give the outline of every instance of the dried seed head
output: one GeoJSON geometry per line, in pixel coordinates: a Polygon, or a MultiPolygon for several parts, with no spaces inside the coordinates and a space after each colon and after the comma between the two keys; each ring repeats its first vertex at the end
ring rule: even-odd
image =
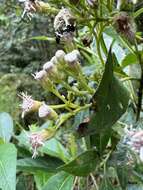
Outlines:
{"type": "Polygon", "coordinates": [[[75,22],[75,18],[69,10],[65,8],[61,9],[60,11],[55,18],[54,22],[54,26],[55,32],[57,38],[57,42],[61,41],[59,40],[61,39],[65,42],[71,42],[73,40],[75,28],[76,23],[75,22]]]}
{"type": "Polygon", "coordinates": [[[39,108],[41,104],[41,102],[33,100],[32,97],[33,96],[28,96],[27,93],[25,95],[23,92],[19,95],[20,99],[21,97],[23,101],[21,105],[20,105],[22,109],[22,118],[24,118],[25,114],[32,112],[36,112],[39,108]]]}
{"type": "Polygon", "coordinates": [[[126,38],[131,42],[134,42],[135,38],[135,25],[131,17],[125,12],[120,12],[117,16],[116,14],[113,20],[113,23],[115,27],[115,28],[117,31],[118,32],[126,38]]]}
{"type": "Polygon", "coordinates": [[[74,27],[75,23],[75,18],[69,10],[65,8],[62,8],[59,12],[55,18],[54,23],[54,27],[55,31],[62,31],[67,28],[67,26],[73,25],[74,27]]]}
{"type": "Polygon", "coordinates": [[[58,116],[56,112],[49,106],[44,103],[40,106],[39,111],[38,113],[40,118],[45,118],[50,120],[54,120],[57,119],[58,116]]]}

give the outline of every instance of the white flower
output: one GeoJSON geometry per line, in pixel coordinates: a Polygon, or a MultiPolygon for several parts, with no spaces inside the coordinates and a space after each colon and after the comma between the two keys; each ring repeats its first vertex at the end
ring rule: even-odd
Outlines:
{"type": "Polygon", "coordinates": [[[28,93],[24,94],[23,92],[19,95],[20,99],[21,97],[23,101],[21,105],[20,105],[22,109],[22,118],[24,118],[25,114],[26,113],[30,111],[33,107],[35,102],[32,98],[33,97],[26,94],[28,93]]]}
{"type": "Polygon", "coordinates": [[[35,157],[39,154],[38,153],[37,149],[42,146],[44,145],[44,139],[42,135],[42,133],[38,132],[36,132],[29,135],[29,141],[31,145],[32,151],[33,153],[32,158],[37,158],[35,157]]]}

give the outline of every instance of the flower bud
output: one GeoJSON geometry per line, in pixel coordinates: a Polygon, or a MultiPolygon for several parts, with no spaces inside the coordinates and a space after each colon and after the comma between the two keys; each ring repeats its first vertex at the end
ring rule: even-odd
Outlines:
{"type": "Polygon", "coordinates": [[[39,107],[39,112],[38,113],[40,118],[45,118],[49,120],[56,120],[58,116],[56,112],[49,106],[44,103],[39,107]]]}
{"type": "Polygon", "coordinates": [[[44,70],[40,70],[42,71],[37,72],[34,74],[31,75],[35,78],[33,79],[35,79],[39,81],[44,88],[51,89],[53,85],[52,81],[50,80],[46,71],[44,70]]]}
{"type": "Polygon", "coordinates": [[[24,118],[25,114],[32,112],[34,112],[38,111],[38,110],[42,103],[38,101],[33,100],[32,97],[33,96],[28,96],[26,92],[26,94],[22,93],[18,96],[23,99],[23,103],[20,105],[22,109],[22,118],[24,118]]]}
{"type": "Polygon", "coordinates": [[[35,79],[39,81],[42,80],[44,80],[47,75],[47,72],[44,70],[40,70],[42,71],[36,72],[37,73],[33,74],[34,78],[35,79]]]}
{"type": "Polygon", "coordinates": [[[48,75],[49,79],[53,80],[53,81],[58,83],[61,82],[62,78],[61,74],[60,76],[57,69],[57,67],[54,63],[53,65],[53,62],[50,61],[48,62],[43,65],[43,69],[47,72],[47,77],[48,75]]]}
{"type": "Polygon", "coordinates": [[[55,56],[57,60],[59,63],[63,63],[64,61],[65,52],[62,50],[58,50],[57,52],[56,50],[55,56]]]}
{"type": "Polygon", "coordinates": [[[65,69],[69,70],[68,69],[74,74],[79,74],[81,72],[81,68],[79,60],[80,56],[80,54],[78,50],[73,50],[73,51],[65,55],[64,59],[68,66],[69,67],[65,69]]]}

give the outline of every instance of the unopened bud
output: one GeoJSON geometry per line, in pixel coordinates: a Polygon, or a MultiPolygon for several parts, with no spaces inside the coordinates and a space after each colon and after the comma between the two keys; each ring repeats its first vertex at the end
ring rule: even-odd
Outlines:
{"type": "Polygon", "coordinates": [[[44,103],[39,107],[39,117],[42,118],[48,119],[51,120],[56,120],[58,116],[56,112],[49,106],[44,103]]]}
{"type": "Polygon", "coordinates": [[[40,70],[42,71],[37,72],[31,76],[35,77],[33,78],[39,81],[44,80],[47,75],[47,72],[44,70],[40,70]]]}
{"type": "Polygon", "coordinates": [[[66,54],[64,58],[67,63],[71,65],[69,66],[73,66],[79,64],[79,55],[80,55],[78,51],[79,50],[73,50],[73,51],[67,54],[66,54]]]}
{"type": "Polygon", "coordinates": [[[64,61],[65,52],[62,50],[58,50],[55,54],[55,56],[58,62],[63,63],[64,61]]]}
{"type": "Polygon", "coordinates": [[[35,78],[34,79],[38,80],[44,89],[51,90],[53,86],[53,83],[48,76],[47,72],[44,70],[40,70],[42,71],[37,72],[34,74],[31,75],[35,78]]]}

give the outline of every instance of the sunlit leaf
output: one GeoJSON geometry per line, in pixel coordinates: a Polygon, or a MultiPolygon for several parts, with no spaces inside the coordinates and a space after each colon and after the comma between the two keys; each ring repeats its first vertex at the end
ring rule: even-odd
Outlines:
{"type": "Polygon", "coordinates": [[[13,121],[10,115],[9,114],[4,112],[5,113],[0,113],[0,136],[4,141],[9,142],[10,139],[13,133],[13,121]]]}
{"type": "Polygon", "coordinates": [[[54,190],[72,190],[73,188],[73,184],[74,176],[70,175],[69,174],[64,172],[59,172],[61,173],[58,173],[50,178],[45,185],[42,190],[51,190],[49,189],[54,190]]]}
{"type": "Polygon", "coordinates": [[[16,184],[16,163],[17,151],[14,145],[12,144],[0,144],[0,189],[5,190],[15,190],[16,184]]]}

